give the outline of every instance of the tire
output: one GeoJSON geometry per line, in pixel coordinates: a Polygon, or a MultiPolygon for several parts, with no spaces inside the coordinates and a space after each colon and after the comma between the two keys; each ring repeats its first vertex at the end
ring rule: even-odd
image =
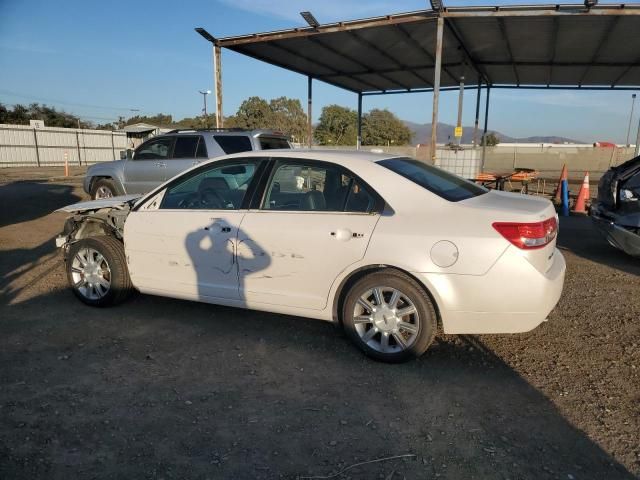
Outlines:
{"type": "Polygon", "coordinates": [[[369,274],[359,280],[351,287],[346,295],[342,311],[342,322],[346,333],[355,344],[368,356],[379,361],[391,363],[404,362],[421,356],[432,342],[437,331],[437,316],[433,302],[424,290],[414,279],[403,273],[393,270],[385,270],[369,274]],[[404,312],[404,316],[396,314],[404,312]],[[382,301],[378,303],[380,297],[382,301]]]}
{"type": "Polygon", "coordinates": [[[133,286],[129,277],[123,245],[119,240],[108,236],[96,236],[83,239],[71,245],[66,263],[67,277],[70,286],[74,294],[85,304],[96,307],[106,307],[121,303],[129,297],[133,290],[133,286]]]}
{"type": "Polygon", "coordinates": [[[119,195],[119,193],[115,183],[113,180],[107,178],[103,178],[94,182],[94,183],[91,189],[91,198],[94,200],[101,198],[107,198],[119,195]]]}

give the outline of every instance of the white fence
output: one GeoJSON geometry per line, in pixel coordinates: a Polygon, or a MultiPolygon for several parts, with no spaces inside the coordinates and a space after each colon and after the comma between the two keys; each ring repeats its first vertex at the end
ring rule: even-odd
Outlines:
{"type": "Polygon", "coordinates": [[[127,140],[126,133],[103,130],[76,129],[48,127],[42,128],[35,128],[28,126],[0,124],[0,167],[49,166],[60,166],[64,165],[66,153],[69,165],[87,165],[99,162],[109,161],[120,158],[120,152],[127,149],[127,140]]]}

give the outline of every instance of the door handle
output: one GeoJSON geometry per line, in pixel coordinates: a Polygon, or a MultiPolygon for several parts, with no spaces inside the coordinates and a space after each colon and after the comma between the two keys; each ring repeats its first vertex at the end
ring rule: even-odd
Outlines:
{"type": "MultiPolygon", "coordinates": [[[[231,232],[231,227],[227,226],[223,226],[219,228],[221,232],[227,232],[225,233],[231,232]]],[[[206,231],[210,231],[211,229],[210,225],[203,228],[206,231]]]]}
{"type": "Polygon", "coordinates": [[[335,229],[337,230],[331,232],[331,236],[335,237],[337,240],[342,241],[347,241],[356,236],[358,234],[354,234],[351,230],[347,229],[339,228],[341,229],[335,229]]]}

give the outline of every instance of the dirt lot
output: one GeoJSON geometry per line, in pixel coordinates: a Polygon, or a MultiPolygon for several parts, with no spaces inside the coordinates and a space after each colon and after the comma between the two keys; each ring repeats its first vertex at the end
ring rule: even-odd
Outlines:
{"type": "Polygon", "coordinates": [[[62,226],[64,214],[49,212],[84,197],[78,181],[40,181],[33,172],[25,182],[5,174],[0,194],[0,478],[290,478],[332,474],[352,464],[397,455],[414,456],[357,466],[334,478],[374,479],[473,478],[631,479],[640,474],[640,262],[615,251],[596,236],[587,218],[562,219],[560,244],[568,262],[566,290],[550,321],[528,334],[505,336],[441,336],[422,359],[405,365],[380,365],[364,358],[332,325],[321,322],[139,295],[118,308],[100,310],[84,306],[66,290],[62,262],[52,240],[62,226]]]}

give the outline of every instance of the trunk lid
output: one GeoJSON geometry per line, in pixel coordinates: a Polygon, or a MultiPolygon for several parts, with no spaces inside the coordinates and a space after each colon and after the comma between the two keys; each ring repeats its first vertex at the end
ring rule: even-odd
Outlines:
{"type": "Polygon", "coordinates": [[[557,215],[553,205],[548,199],[526,195],[492,190],[488,193],[465,200],[461,203],[468,207],[477,209],[477,215],[485,220],[495,235],[504,239],[505,244],[522,256],[541,273],[545,273],[552,267],[557,237],[557,228],[552,240],[542,247],[526,249],[519,248],[514,245],[493,227],[493,223],[515,223],[534,224],[554,218],[557,225],[557,215]]]}

